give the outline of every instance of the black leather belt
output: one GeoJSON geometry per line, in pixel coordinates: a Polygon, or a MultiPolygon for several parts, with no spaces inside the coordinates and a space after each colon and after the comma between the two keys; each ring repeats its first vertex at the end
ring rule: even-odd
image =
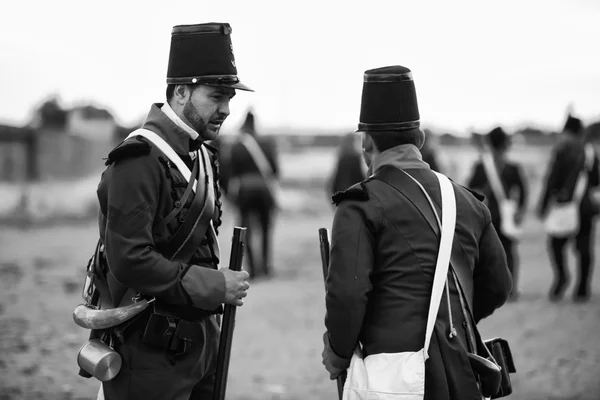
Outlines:
{"type": "Polygon", "coordinates": [[[214,310],[210,311],[187,306],[176,306],[157,300],[154,303],[154,313],[161,315],[189,321],[199,321],[209,316],[216,314],[223,314],[223,307],[219,306],[214,310]]]}

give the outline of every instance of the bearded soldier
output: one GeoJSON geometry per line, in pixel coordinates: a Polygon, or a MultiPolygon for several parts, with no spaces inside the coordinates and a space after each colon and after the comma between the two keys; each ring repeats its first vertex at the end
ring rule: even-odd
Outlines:
{"type": "Polygon", "coordinates": [[[222,303],[241,306],[248,287],[248,273],[218,268],[221,259],[217,237],[221,219],[221,204],[218,183],[218,158],[215,150],[203,142],[217,138],[220,128],[230,112],[229,105],[237,90],[251,90],[238,79],[230,37],[231,27],[226,22],[175,26],[172,31],[167,77],[166,102],[153,104],[141,130],[134,132],[108,155],[107,164],[97,191],[100,206],[99,227],[109,269],[108,275],[109,299],[113,307],[131,304],[133,297],[155,298],[153,305],[128,325],[115,344],[115,350],[122,356],[123,366],[115,378],[102,384],[106,400],[129,399],[211,399],[215,377],[217,351],[220,333],[216,315],[223,311],[222,303]]]}

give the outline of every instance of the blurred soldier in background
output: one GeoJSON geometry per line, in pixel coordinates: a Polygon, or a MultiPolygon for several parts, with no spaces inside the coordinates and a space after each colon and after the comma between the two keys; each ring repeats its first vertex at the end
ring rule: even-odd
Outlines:
{"type": "Polygon", "coordinates": [[[568,284],[569,278],[565,257],[565,246],[570,239],[575,239],[575,249],[579,260],[579,278],[574,295],[574,301],[587,301],[591,294],[591,281],[594,241],[593,237],[595,219],[600,212],[599,206],[591,193],[591,189],[599,186],[599,171],[598,156],[590,143],[588,147],[590,156],[586,154],[586,142],[585,131],[581,120],[569,115],[564,127],[562,137],[553,150],[540,200],[538,211],[538,216],[543,220],[553,203],[565,203],[573,200],[576,183],[581,172],[587,169],[587,183],[583,191],[579,205],[579,230],[574,236],[566,237],[557,237],[549,236],[549,251],[554,270],[554,281],[549,294],[550,299],[554,301],[561,299],[568,284]]]}
{"type": "MultiPolygon", "coordinates": [[[[419,150],[425,139],[420,123],[415,89],[411,71],[403,66],[392,66],[366,71],[364,77],[359,128],[362,133],[363,154],[368,167],[368,179],[332,197],[337,206],[334,216],[329,271],[326,283],[326,309],[323,361],[333,380],[347,369],[356,347],[360,342],[364,357],[375,354],[417,351],[423,347],[434,274],[438,252],[439,237],[413,202],[418,198],[407,194],[410,186],[428,203],[418,185],[422,185],[438,208],[441,203],[440,185],[436,176],[423,160],[419,150]],[[406,185],[391,182],[404,177],[406,185]]],[[[471,293],[463,286],[467,300],[473,302],[473,316],[475,323],[490,315],[507,300],[511,287],[511,278],[502,244],[491,222],[490,212],[477,196],[457,184],[453,184],[456,197],[457,215],[453,254],[459,251],[470,264],[465,271],[471,293]]],[[[481,395],[466,352],[474,351],[467,338],[467,320],[462,308],[457,285],[449,272],[447,281],[448,293],[439,309],[425,367],[425,400],[446,400],[450,399],[481,400],[481,395]]]]}
{"type": "Polygon", "coordinates": [[[328,182],[328,191],[330,196],[347,189],[351,186],[364,180],[366,169],[360,151],[359,136],[355,133],[348,133],[342,139],[338,151],[336,162],[331,176],[328,182]]]}
{"type": "Polygon", "coordinates": [[[518,206],[514,215],[515,225],[521,225],[526,211],[528,199],[528,189],[521,166],[506,159],[506,153],[510,146],[510,138],[502,128],[496,127],[488,134],[483,143],[481,157],[485,157],[487,152],[490,148],[492,159],[490,164],[485,164],[483,159],[475,163],[472,174],[467,185],[470,189],[478,191],[486,196],[487,204],[491,213],[493,223],[506,253],[508,266],[513,278],[513,288],[510,296],[510,300],[516,300],[518,296],[518,289],[517,282],[519,263],[516,238],[511,237],[509,233],[502,230],[502,214],[500,208],[501,201],[498,197],[512,199],[518,206]],[[495,188],[491,180],[490,174],[496,175],[493,179],[499,180],[501,187],[495,188]]]}
{"type": "Polygon", "coordinates": [[[135,297],[155,298],[154,303],[127,325],[115,346],[123,361],[120,372],[114,379],[103,382],[101,392],[107,400],[211,399],[213,390],[220,330],[215,314],[221,313],[223,303],[241,306],[249,285],[247,271],[236,272],[225,268],[218,269],[220,258],[217,236],[221,216],[215,151],[203,143],[217,137],[222,124],[229,114],[229,103],[236,90],[249,90],[237,77],[230,36],[231,28],[227,23],[202,24],[173,27],[167,77],[166,103],[153,104],[142,127],[154,141],[138,135],[127,139],[109,153],[107,164],[97,191],[101,211],[99,216],[100,234],[109,268],[108,278],[109,294],[114,307],[130,305],[135,297]],[[180,160],[192,173],[190,183],[197,182],[196,194],[177,165],[180,160]],[[161,140],[176,153],[176,157],[171,157],[161,150],[161,140]]]}
{"type": "Polygon", "coordinates": [[[247,247],[250,277],[254,278],[263,274],[268,277],[272,274],[271,255],[271,238],[275,212],[278,207],[279,185],[279,165],[276,144],[272,139],[258,136],[255,124],[255,114],[249,110],[240,131],[239,139],[232,146],[230,156],[228,195],[231,200],[238,207],[241,220],[241,225],[247,227],[247,247]],[[260,251],[253,245],[258,232],[261,236],[260,251]]]}
{"type": "Polygon", "coordinates": [[[427,129],[424,130],[426,139],[425,140],[423,146],[420,150],[422,154],[423,160],[425,162],[429,165],[431,169],[438,172],[442,172],[440,168],[441,167],[438,162],[437,151],[434,141],[433,135],[431,131],[427,129]]]}

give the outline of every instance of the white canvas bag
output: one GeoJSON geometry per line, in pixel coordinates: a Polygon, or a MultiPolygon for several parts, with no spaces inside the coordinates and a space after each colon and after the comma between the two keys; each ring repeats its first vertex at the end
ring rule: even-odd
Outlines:
{"type": "Polygon", "coordinates": [[[501,225],[499,229],[505,236],[516,240],[521,234],[521,227],[515,223],[515,216],[518,210],[518,205],[516,201],[508,197],[505,192],[500,179],[500,176],[490,151],[485,151],[482,156],[482,164],[489,181],[492,191],[498,203],[500,215],[501,225]]]}
{"type": "Polygon", "coordinates": [[[570,202],[562,203],[551,202],[548,212],[544,220],[544,226],[548,235],[555,237],[567,237],[576,235],[579,230],[579,206],[586,188],[588,179],[588,171],[592,168],[594,160],[594,151],[591,144],[587,144],[585,148],[585,158],[584,167],[578,176],[572,200],[570,202]]]}
{"type": "Polygon", "coordinates": [[[428,351],[447,276],[456,221],[456,203],[454,190],[450,181],[446,176],[436,173],[441,188],[442,208],[442,221],[440,245],[438,253],[424,341],[424,347],[416,352],[387,353],[375,354],[363,358],[361,350],[358,346],[352,357],[343,391],[343,400],[420,400],[424,399],[425,381],[425,362],[428,358],[428,351]]]}

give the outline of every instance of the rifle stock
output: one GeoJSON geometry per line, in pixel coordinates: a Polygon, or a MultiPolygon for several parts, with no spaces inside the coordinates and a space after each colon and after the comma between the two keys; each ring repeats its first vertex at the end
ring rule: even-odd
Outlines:
{"type": "MultiPolygon", "coordinates": [[[[322,270],[325,284],[328,274],[330,247],[329,231],[325,228],[320,228],[318,231],[319,234],[320,250],[322,265],[322,270]]],[[[336,380],[337,384],[338,398],[341,400],[343,393],[343,388],[347,373],[343,372],[336,380]]]]}
{"type": "MultiPolygon", "coordinates": [[[[213,395],[213,400],[224,400],[225,398],[232,343],[233,334],[235,322],[236,306],[227,304],[224,308],[224,312],[222,322],[217,361],[217,365],[215,385],[213,395]]],[[[241,271],[246,234],[246,227],[234,227],[229,265],[229,269],[236,271],[241,271]]]]}

